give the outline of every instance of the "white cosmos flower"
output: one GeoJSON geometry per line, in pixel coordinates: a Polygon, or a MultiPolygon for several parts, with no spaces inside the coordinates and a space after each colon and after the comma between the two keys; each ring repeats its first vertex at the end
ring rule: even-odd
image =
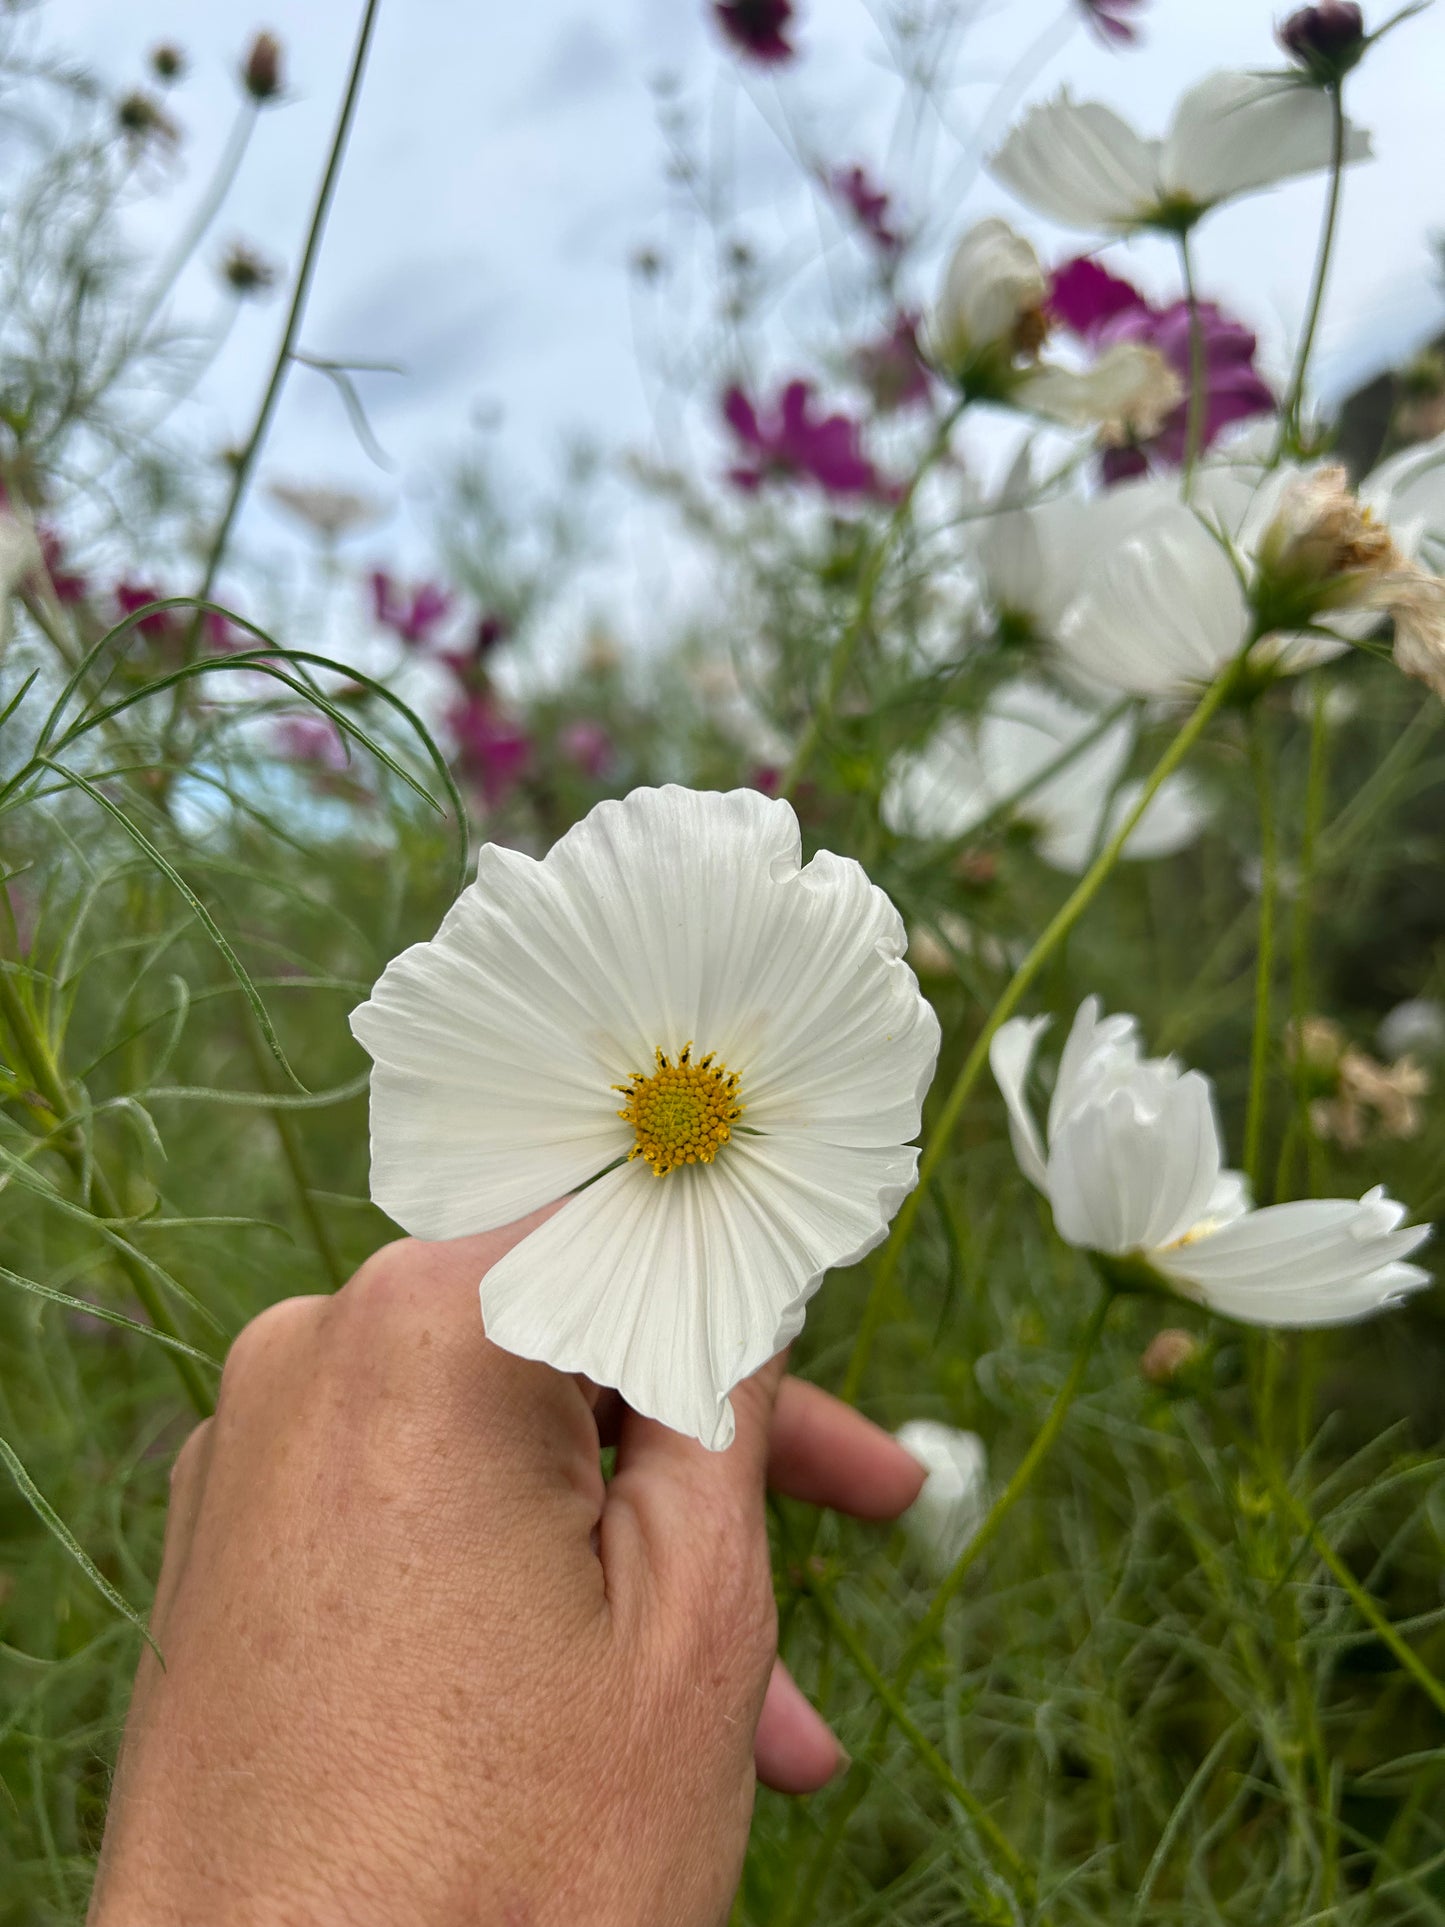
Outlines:
{"type": "MultiPolygon", "coordinates": [[[[1139,513],[1112,542],[1107,523],[1099,523],[1100,551],[1057,629],[1066,667],[1089,688],[1143,695],[1178,695],[1209,681],[1244,649],[1261,611],[1272,628],[1255,646],[1252,658],[1290,674],[1338,656],[1390,615],[1395,622],[1395,659],[1400,667],[1445,695],[1445,581],[1434,571],[1445,565],[1445,437],[1382,463],[1352,494],[1337,464],[1283,465],[1271,470],[1240,453],[1203,464],[1196,473],[1192,507],[1161,493],[1158,482],[1137,483],[1139,513]]],[[[1074,541],[1087,544],[1087,525],[1074,541]]]]}
{"type": "Polygon", "coordinates": [[[434,939],[396,957],[350,1021],[373,1060],[371,1195],[412,1235],[443,1240],[498,1227],[570,1192],[567,1203],[487,1272],[480,1293],[487,1335],[504,1348],[617,1388],[632,1407],[720,1450],[734,1436],[729,1390],[795,1336],[823,1272],[873,1250],[917,1176],[914,1137],[939,1044],[938,1023],[905,962],[902,920],[856,863],[821,851],[804,867],[792,808],[748,789],[719,795],[670,786],[599,804],[540,860],[492,844],[434,939]]]}
{"type": "Polygon", "coordinates": [[[940,1575],[951,1569],[976,1534],[985,1516],[987,1487],[987,1458],[985,1446],[976,1434],[927,1419],[915,1419],[899,1427],[895,1438],[923,1467],[927,1475],[919,1495],[900,1520],[923,1565],[940,1575]]]}
{"type": "Polygon", "coordinates": [[[1183,398],[1184,390],[1176,371],[1156,348],[1140,342],[1116,342],[1085,367],[1038,363],[1037,357],[1049,331],[1046,310],[1048,280],[1032,244],[1001,219],[990,216],[965,232],[950,259],[939,299],[924,328],[925,352],[936,367],[968,394],[1014,405],[1059,426],[1096,429],[1104,440],[1117,443],[1152,437],[1183,398]]]}
{"type": "MultiPolygon", "coordinates": [[[[992,174],[1035,210],[1062,225],[1098,231],[1124,231],[1153,225],[1178,231],[1216,204],[1330,166],[1331,108],[1325,93],[1286,76],[1219,71],[1200,81],[1182,96],[1164,138],[1144,138],[1110,108],[1095,102],[1076,102],[1066,90],[1028,109],[988,162],[992,174]]],[[[1354,162],[1371,154],[1368,135],[1351,124],[1346,127],[1345,160],[1354,162]]]]}
{"type": "MultiPolygon", "coordinates": [[[[945,724],[921,750],[898,759],[880,801],[883,821],[898,834],[953,840],[963,836],[988,817],[1001,810],[1034,828],[1040,857],[1056,869],[1077,876],[1138,800],[1140,784],[1121,781],[1135,742],[1135,722],[1124,715],[1107,722],[1102,714],[1078,707],[1041,682],[1021,678],[996,690],[976,723],[959,718],[945,724]]],[[[1195,784],[1182,777],[1165,782],[1129,839],[1122,854],[1136,859],[1172,854],[1197,839],[1210,814],[1195,784]]]]}
{"type": "Polygon", "coordinates": [[[1391,1305],[1430,1280],[1427,1271],[1406,1261],[1429,1235],[1428,1226],[1404,1226],[1405,1208],[1376,1187],[1359,1200],[1309,1200],[1252,1210],[1243,1174],[1225,1169],[1210,1081],[1170,1059],[1144,1059],[1134,1017],[1101,1015],[1097,998],[1082,1003],[1061,1056],[1044,1134],[1040,1132],[1024,1091],[1046,1018],[1014,1019],[1002,1026],[991,1044],[990,1063],[1008,1109],[1011,1137],[1021,1169],[1051,1203],[1056,1230],[1067,1243],[1115,1259],[1140,1263],[1176,1292],[1230,1318],[1265,1326],[1302,1327],[1347,1322],[1391,1305]]]}

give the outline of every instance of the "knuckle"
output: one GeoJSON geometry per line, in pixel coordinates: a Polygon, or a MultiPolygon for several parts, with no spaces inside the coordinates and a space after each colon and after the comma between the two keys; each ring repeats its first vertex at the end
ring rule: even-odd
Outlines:
{"type": "Polygon", "coordinates": [[[232,1341],[223,1367],[219,1401],[234,1401],[239,1388],[275,1370],[280,1360],[312,1330],[328,1301],[319,1296],[298,1296],[276,1302],[248,1322],[232,1341]]]}
{"type": "Polygon", "coordinates": [[[394,1313],[401,1302],[410,1296],[424,1247],[416,1240],[401,1238],[384,1245],[368,1257],[336,1296],[335,1305],[349,1317],[361,1317],[369,1320],[386,1318],[394,1313]]]}

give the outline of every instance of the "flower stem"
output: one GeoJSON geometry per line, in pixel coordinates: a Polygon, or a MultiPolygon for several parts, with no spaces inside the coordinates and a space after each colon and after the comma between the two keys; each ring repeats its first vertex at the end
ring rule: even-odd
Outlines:
{"type": "Polygon", "coordinates": [[[902,1252],[926,1194],[967,1101],[987,1063],[991,1040],[1091,904],[1114,868],[1128,840],[1161,786],[1188,756],[1234,687],[1236,664],[1231,664],[1210,685],[1143,785],[1139,798],[1021,963],[989,1015],[955,1079],[932,1126],[920,1157],[917,1185],[905,1199],[877,1265],[840,1393],[851,1402],[856,1400],[902,1252]]]}
{"type": "Polygon", "coordinates": [[[833,717],[859,642],[869,626],[882,573],[895,543],[909,517],[919,485],[948,448],[953,429],[967,404],[960,399],[940,422],[924,454],[903,489],[864,565],[856,608],[833,650],[822,698],[814,708],[792,758],[779,794],[786,799],[792,800],[833,717]]]}
{"type": "MultiPolygon", "coordinates": [[[[280,395],[302,321],[339,172],[359,96],[360,84],[381,0],[366,0],[343,100],[314,206],[288,315],[252,430],[236,463],[229,497],[209,550],[197,601],[209,601],[229,540],[280,395]]],[[[187,654],[194,653],[204,615],[199,608],[189,630],[187,654]]]]}
{"type": "MultiPolygon", "coordinates": [[[[877,1692],[882,1704],[865,1749],[852,1765],[788,1921],[790,1927],[806,1927],[813,1916],[834,1854],[851,1817],[868,1792],[877,1770],[877,1757],[890,1723],[895,1720],[908,1684],[936,1638],[948,1608],[970,1570],[996,1538],[1005,1520],[1021,1499],[1060,1434],[1065,1419],[1081,1387],[1113,1301],[1113,1293],[1103,1293],[1090,1317],[1068,1372],[1044,1422],[1010,1480],[940,1586],[910,1638],[886,1692],[877,1692]]],[[[899,1720],[900,1729],[918,1746],[909,1726],[899,1720]]],[[[835,1627],[841,1640],[853,1650],[840,1625],[835,1627]]],[[[873,1684],[872,1667],[864,1676],[873,1684]]]]}
{"type": "Polygon", "coordinates": [[[1276,461],[1290,440],[1298,440],[1305,382],[1322,309],[1337,228],[1342,195],[1345,135],[1342,83],[1337,81],[1327,90],[1331,108],[1331,140],[1330,177],[1312,285],[1286,399],[1280,415],[1280,433],[1276,451],[1276,461]]]}
{"type": "Polygon", "coordinates": [[[1260,834],[1261,869],[1251,1064],[1244,1141],[1244,1167],[1257,1203],[1262,1201],[1262,1158],[1275,943],[1275,918],[1278,883],[1277,842],[1274,817],[1272,779],[1264,721],[1257,704],[1250,718],[1250,754],[1255,774],[1260,834]]]}
{"type": "Polygon", "coordinates": [[[1195,466],[1203,445],[1207,399],[1207,386],[1203,329],[1193,272],[1192,255],[1187,232],[1178,236],[1181,271],[1189,315],[1189,356],[1190,376],[1187,403],[1185,449],[1183,471],[1183,495],[1188,500],[1195,466]]]}
{"type": "MultiPolygon", "coordinates": [[[[40,1025],[35,1022],[9,968],[0,965],[0,1012],[13,1045],[49,1117],[35,1117],[32,1126],[52,1144],[69,1168],[82,1202],[88,1206],[93,1198],[102,1218],[117,1219],[123,1215],[121,1205],[105,1174],[88,1158],[71,1133],[58,1129],[76,1110],[63,1075],[40,1025]]],[[[112,1247],[136,1295],[156,1329],[172,1339],[181,1336],[157,1285],[137,1255],[122,1241],[112,1247]]],[[[214,1399],[194,1359],[182,1351],[165,1350],[198,1416],[208,1417],[214,1408],[214,1399]]]]}
{"type": "Polygon", "coordinates": [[[1033,1879],[1022,1858],[979,1798],[959,1778],[908,1711],[900,1692],[882,1673],[869,1654],[865,1644],[837,1606],[827,1582],[821,1574],[810,1574],[805,1582],[822,1615],[891,1720],[908,1739],[918,1757],[942,1787],[969,1816],[970,1821],[1006,1870],[1023,1898],[1032,1899],[1033,1879]]]}
{"type": "Polygon", "coordinates": [[[143,300],[135,331],[139,338],[145,336],[192,255],[206,235],[233,186],[256,125],[258,106],[253,97],[243,91],[242,103],[209,186],[196,207],[189,222],[143,300]]]}

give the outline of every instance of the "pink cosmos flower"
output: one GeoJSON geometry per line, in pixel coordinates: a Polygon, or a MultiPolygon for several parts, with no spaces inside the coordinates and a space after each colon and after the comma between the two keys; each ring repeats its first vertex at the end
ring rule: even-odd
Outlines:
{"type": "Polygon", "coordinates": [[[885,413],[928,399],[932,391],[931,374],[920,353],[917,338],[918,319],[914,314],[898,313],[889,332],[858,348],[851,359],[858,378],[868,390],[876,412],[885,413]]]}
{"type": "Polygon", "coordinates": [[[511,624],[505,616],[495,612],[486,612],[478,619],[469,643],[465,648],[442,651],[441,658],[466,686],[479,690],[485,689],[487,677],[486,665],[491,653],[511,636],[511,624]]]}
{"type": "Polygon", "coordinates": [[[490,693],[473,694],[450,711],[447,719],[458,744],[458,759],[464,773],[476,781],[489,808],[503,803],[522,779],[531,758],[533,744],[519,724],[502,714],[490,693]]]}
{"type": "Polygon", "coordinates": [[[37,531],[44,567],[57,598],[63,604],[74,604],[84,597],[88,586],[85,578],[67,568],[63,544],[56,531],[42,526],[37,531]]]}
{"type": "MultiPolygon", "coordinates": [[[[164,654],[180,653],[193,618],[189,609],[162,609],[142,617],[134,627],[164,654]]],[[[150,603],[165,599],[169,592],[149,584],[139,583],[126,579],[115,586],[112,595],[122,617],[133,615],[150,603]]],[[[206,611],[202,625],[202,636],[210,653],[229,653],[241,645],[231,625],[225,617],[213,611],[206,611]]]]}
{"type": "Polygon", "coordinates": [[[615,751],[611,736],[600,723],[590,719],[577,719],[564,727],[557,738],[558,746],[562,753],[581,773],[595,780],[604,776],[613,763],[615,751]]]}
{"type": "MultiPolygon", "coordinates": [[[[1103,451],[1103,478],[1110,484],[1141,473],[1153,465],[1180,466],[1185,458],[1188,427],[1188,391],[1192,378],[1191,327],[1189,303],[1182,300],[1156,310],[1132,284],[1111,274],[1093,260],[1082,256],[1063,265],[1052,277],[1048,305],[1053,318],[1098,351],[1127,340],[1152,346],[1171,364],[1186,389],[1186,397],[1149,441],[1103,451]]],[[[1200,429],[1200,447],[1209,447],[1229,425],[1274,411],[1273,394],[1253,365],[1257,337],[1213,302],[1200,302],[1198,310],[1203,347],[1204,403],[1200,429]]]]}
{"type": "Polygon", "coordinates": [[[1135,43],[1139,36],[1138,26],[1128,17],[1146,0],[1080,0],[1087,23],[1106,44],[1125,45],[1135,43]]]}
{"type": "Polygon", "coordinates": [[[794,12],[792,0],[716,0],[714,12],[722,31],[740,51],[761,62],[779,63],[792,58],[796,50],[786,35],[794,12]]]}
{"type": "Polygon", "coordinates": [[[339,773],[347,768],[348,760],[345,744],[337,727],[328,716],[313,714],[280,717],[276,725],[276,741],[283,754],[294,762],[310,764],[328,773],[339,773]]]}
{"type": "Polygon", "coordinates": [[[843,414],[813,418],[813,384],[796,379],[785,386],[776,404],[762,418],[739,386],[731,386],[723,396],[722,414],[744,451],[745,459],[728,471],[729,479],[740,489],[753,493],[768,479],[810,479],[830,495],[887,497],[889,490],[860,448],[858,424],[843,414]]]}
{"type": "Polygon", "coordinates": [[[384,571],[376,570],[370,577],[375,618],[381,626],[391,629],[405,645],[414,646],[426,643],[439,623],[451,612],[452,596],[431,583],[423,583],[406,590],[384,571]]]}
{"type": "Polygon", "coordinates": [[[889,223],[890,194],[875,185],[862,167],[855,165],[850,167],[835,169],[828,179],[830,187],[850,209],[860,228],[884,255],[898,254],[904,244],[904,235],[889,223]]]}

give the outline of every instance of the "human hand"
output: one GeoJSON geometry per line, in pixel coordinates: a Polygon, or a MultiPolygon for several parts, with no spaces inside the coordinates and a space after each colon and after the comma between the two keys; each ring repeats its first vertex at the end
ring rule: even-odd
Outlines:
{"type": "Polygon", "coordinates": [[[598,1427],[611,1395],[489,1344],[477,1311],[477,1280],[535,1221],[447,1244],[398,1243],[376,1254],[335,1298],[293,1298],[261,1314],[232,1346],[216,1413],[178,1455],[153,1627],[167,1666],[143,1657],[118,1766],[91,1927],[493,1927],[708,1927],[725,1919],[744,1855],[756,1775],[782,1791],[811,1791],[832,1776],[841,1758],[831,1733],[778,1664],[763,1488],[877,1519],[895,1516],[917,1495],[923,1472],[889,1436],[815,1387],[784,1377],[781,1358],[734,1391],[737,1439],[720,1455],[627,1411],[619,1415],[615,1477],[601,1478],[598,1427]]]}

